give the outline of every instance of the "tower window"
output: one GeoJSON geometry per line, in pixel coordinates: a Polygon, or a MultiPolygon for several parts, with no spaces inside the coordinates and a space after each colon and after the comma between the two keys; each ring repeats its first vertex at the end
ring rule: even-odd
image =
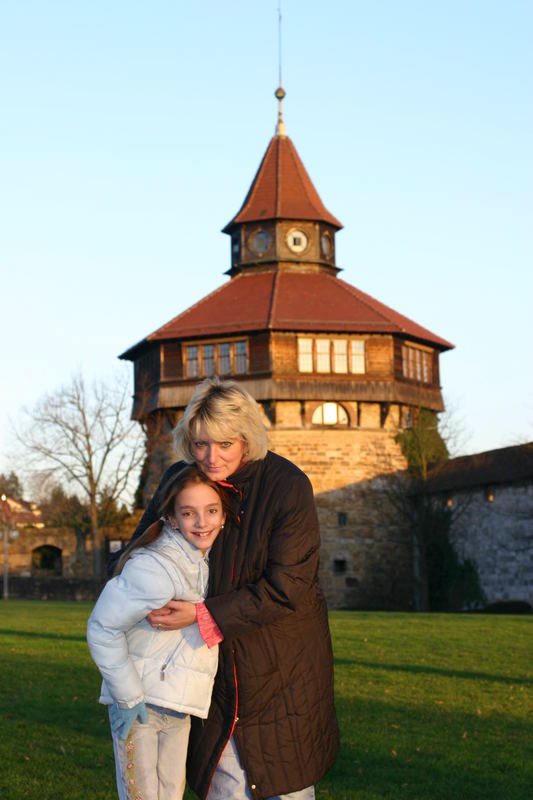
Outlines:
{"type": "Polygon", "coordinates": [[[338,512],[337,517],[338,515],[338,526],[341,527],[345,527],[347,524],[348,519],[347,514],[346,512],[338,512]]]}
{"type": "Polygon", "coordinates": [[[222,343],[218,345],[218,371],[220,375],[226,375],[231,373],[231,356],[230,343],[222,343]]]}
{"type": "Polygon", "coordinates": [[[333,369],[335,373],[348,373],[348,351],[347,347],[348,343],[347,340],[333,340],[333,369]]]}
{"type": "Polygon", "coordinates": [[[215,348],[214,344],[207,344],[203,346],[203,375],[207,377],[211,376],[215,374],[215,348]]]}
{"type": "Polygon", "coordinates": [[[344,408],[337,403],[332,402],[328,402],[322,404],[315,409],[312,416],[312,424],[319,425],[348,425],[348,416],[344,408]]]}
{"type": "Polygon", "coordinates": [[[191,345],[186,347],[186,373],[188,378],[193,378],[199,376],[199,347],[196,345],[191,345]]]}
{"type": "Polygon", "coordinates": [[[298,339],[298,364],[300,372],[313,372],[313,339],[298,339]]]}
{"type": "Polygon", "coordinates": [[[242,374],[246,373],[247,369],[247,345],[246,341],[240,341],[235,343],[235,370],[236,374],[242,374]]]}
{"type": "Polygon", "coordinates": [[[352,340],[350,344],[350,352],[351,358],[350,371],[355,374],[365,374],[365,344],[364,340],[352,340]]]}
{"type": "Polygon", "coordinates": [[[432,379],[432,352],[407,345],[402,345],[402,372],[404,377],[416,381],[426,383],[431,383],[432,379]]]}
{"type": "Polygon", "coordinates": [[[251,244],[252,249],[255,253],[259,255],[263,255],[268,249],[270,244],[270,237],[268,233],[264,230],[260,230],[253,236],[251,244]]]}
{"type": "Polygon", "coordinates": [[[340,575],[341,574],[345,574],[347,570],[347,563],[346,559],[341,558],[333,559],[333,570],[334,574],[340,575]]]}
{"type": "Polygon", "coordinates": [[[246,340],[233,342],[227,341],[218,343],[214,342],[186,345],[183,351],[186,378],[209,377],[215,375],[245,374],[248,370],[248,344],[246,340]]]}
{"type": "Polygon", "coordinates": [[[298,338],[298,372],[308,372],[346,374],[365,374],[365,340],[334,339],[316,338],[298,338]]]}
{"type": "Polygon", "coordinates": [[[316,339],[316,371],[318,372],[327,373],[331,371],[330,346],[330,341],[327,339],[316,339]]]}

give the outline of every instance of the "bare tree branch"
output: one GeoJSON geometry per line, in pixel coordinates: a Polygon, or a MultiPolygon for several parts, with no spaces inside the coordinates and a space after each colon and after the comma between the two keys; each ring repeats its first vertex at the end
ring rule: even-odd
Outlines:
{"type": "Polygon", "coordinates": [[[140,427],[130,419],[128,382],[125,378],[117,376],[112,383],[95,382],[89,388],[80,374],[73,376],[71,383],[43,396],[32,410],[24,410],[24,421],[15,436],[24,454],[27,473],[37,474],[45,481],[56,481],[68,491],[79,495],[88,504],[91,520],[95,575],[101,577],[103,569],[103,538],[101,533],[102,513],[131,498],[144,456],[144,435],[140,427]]]}

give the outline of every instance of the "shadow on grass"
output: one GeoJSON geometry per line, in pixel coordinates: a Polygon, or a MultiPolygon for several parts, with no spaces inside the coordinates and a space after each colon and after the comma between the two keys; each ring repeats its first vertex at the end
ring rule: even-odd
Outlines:
{"type": "Polygon", "coordinates": [[[31,631],[15,630],[10,628],[8,629],[0,629],[0,636],[12,636],[35,639],[75,641],[76,642],[86,642],[86,636],[72,635],[60,633],[48,633],[31,631]]]}
{"type": "Polygon", "coordinates": [[[335,657],[335,666],[351,666],[355,665],[367,668],[395,672],[404,672],[416,674],[435,675],[439,676],[463,679],[499,682],[512,685],[533,685],[533,679],[529,678],[487,674],[482,672],[449,670],[441,668],[419,665],[410,665],[392,664],[380,662],[365,661],[357,659],[348,659],[335,657]]]}
{"type": "Polygon", "coordinates": [[[401,707],[378,701],[351,699],[338,696],[337,705],[341,734],[341,749],[335,766],[320,784],[317,799],[325,796],[335,800],[345,800],[356,797],[365,800],[386,800],[402,797],[420,800],[533,800],[533,745],[529,720],[497,714],[481,718],[475,713],[435,710],[427,706],[408,705],[401,707]]]}

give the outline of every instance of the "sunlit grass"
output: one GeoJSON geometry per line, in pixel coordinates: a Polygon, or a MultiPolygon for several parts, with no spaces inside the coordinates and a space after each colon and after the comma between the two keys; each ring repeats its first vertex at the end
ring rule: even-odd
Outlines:
{"type": "MultiPolygon", "coordinates": [[[[472,615],[415,615],[378,613],[332,612],[331,621],[336,667],[336,693],[342,745],[338,763],[316,790],[319,800],[381,800],[403,798],[410,800],[533,800],[533,618],[472,615]]],[[[85,625],[91,606],[86,603],[10,601],[0,603],[0,664],[2,671],[0,697],[0,797],[29,800],[109,800],[116,798],[113,759],[105,709],[97,703],[100,681],[85,644],[85,625]]]]}

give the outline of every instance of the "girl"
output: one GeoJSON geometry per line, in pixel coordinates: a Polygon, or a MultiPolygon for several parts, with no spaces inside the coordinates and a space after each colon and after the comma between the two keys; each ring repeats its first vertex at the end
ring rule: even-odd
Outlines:
{"type": "Polygon", "coordinates": [[[183,599],[194,603],[204,601],[208,581],[208,552],[224,525],[227,501],[223,490],[195,466],[186,466],[168,481],[161,494],[160,512],[163,516],[128,546],[118,563],[115,577],[110,580],[100,595],[88,623],[87,636],[90,652],[103,677],[100,702],[108,705],[115,756],[119,800],[175,800],[182,797],[185,787],[185,766],[191,714],[202,719],[207,717],[218,660],[218,646],[208,648],[200,636],[197,623],[178,631],[155,629],[144,619],[151,610],[164,606],[170,599],[183,599]]]}

